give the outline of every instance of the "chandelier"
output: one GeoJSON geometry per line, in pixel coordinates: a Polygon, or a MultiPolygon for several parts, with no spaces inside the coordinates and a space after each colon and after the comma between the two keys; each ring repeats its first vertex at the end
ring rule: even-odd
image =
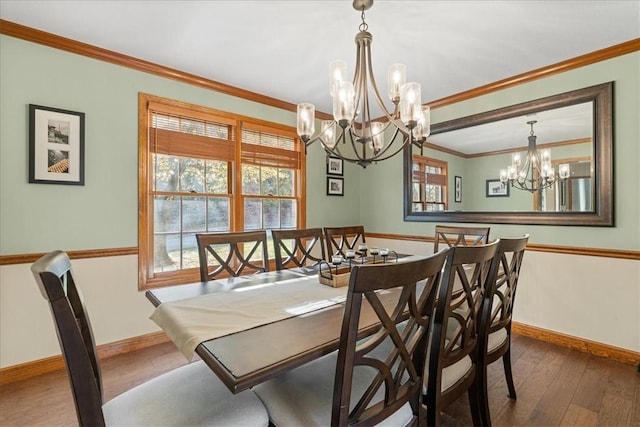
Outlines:
{"type": "Polygon", "coordinates": [[[570,168],[568,164],[559,164],[557,176],[551,160],[551,155],[549,150],[538,150],[536,146],[536,137],[533,127],[538,121],[532,120],[526,123],[531,126],[530,136],[528,138],[528,148],[524,158],[519,152],[512,155],[512,164],[505,169],[500,169],[500,180],[503,185],[510,185],[514,188],[526,191],[533,193],[553,186],[557,179],[566,180],[569,176],[570,172],[570,168]]]}
{"type": "Polygon", "coordinates": [[[387,109],[380,94],[373,73],[371,55],[372,36],[365,21],[365,11],[372,7],[373,0],[353,0],[353,8],[361,12],[362,22],[355,37],[355,42],[357,47],[355,71],[352,83],[346,80],[347,69],[345,61],[335,61],[330,64],[330,93],[333,99],[333,120],[322,121],[319,131],[315,131],[315,105],[307,103],[297,105],[297,132],[307,147],[316,141],[320,142],[328,156],[337,157],[351,163],[356,163],[364,168],[373,162],[385,160],[399,153],[405,146],[413,144],[422,149],[430,130],[430,108],[421,104],[421,91],[420,84],[413,82],[406,83],[406,67],[402,64],[394,64],[389,67],[388,78],[388,95],[393,105],[392,113],[387,109]],[[379,119],[374,121],[370,104],[372,97],[384,115],[379,119]]]}

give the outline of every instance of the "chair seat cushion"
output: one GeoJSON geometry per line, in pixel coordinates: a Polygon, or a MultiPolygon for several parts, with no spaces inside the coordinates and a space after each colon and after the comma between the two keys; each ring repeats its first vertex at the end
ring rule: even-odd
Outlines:
{"type": "MultiPolygon", "coordinates": [[[[441,392],[444,392],[451,387],[458,381],[466,375],[472,367],[472,359],[468,356],[466,356],[454,364],[443,369],[441,383],[441,392]]],[[[425,379],[423,383],[423,393],[427,394],[426,386],[429,377],[428,370],[425,373],[425,379]]]]}
{"type": "MultiPolygon", "coordinates": [[[[337,352],[330,354],[254,387],[255,392],[265,405],[272,423],[276,426],[331,426],[331,417],[335,370],[336,370],[337,352]]],[[[375,370],[360,366],[356,366],[354,370],[351,405],[351,409],[369,384],[375,374],[375,370]]],[[[413,414],[408,403],[401,408],[381,423],[382,426],[404,426],[411,422],[413,414]]],[[[373,400],[374,403],[382,399],[383,395],[381,390],[373,400]]]]}
{"type": "Polygon", "coordinates": [[[472,367],[472,362],[471,357],[467,356],[452,365],[447,367],[443,369],[442,375],[441,386],[442,393],[452,386],[459,380],[467,374],[472,367]]]}
{"type": "Polygon", "coordinates": [[[123,426],[206,426],[268,426],[268,415],[260,400],[250,391],[242,392],[236,395],[232,394],[203,361],[198,361],[176,369],[142,384],[116,397],[102,406],[106,425],[123,426]]]}
{"type": "Polygon", "coordinates": [[[506,328],[502,328],[490,334],[489,333],[487,344],[487,352],[491,352],[502,345],[508,338],[506,328]]]}

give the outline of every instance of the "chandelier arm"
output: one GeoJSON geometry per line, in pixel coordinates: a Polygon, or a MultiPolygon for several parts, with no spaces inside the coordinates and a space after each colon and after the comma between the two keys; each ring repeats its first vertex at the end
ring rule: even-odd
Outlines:
{"type": "Polygon", "coordinates": [[[353,83],[355,91],[354,106],[357,108],[354,108],[354,115],[352,118],[352,123],[356,123],[356,119],[358,112],[357,107],[362,97],[363,89],[362,85],[363,77],[362,65],[363,63],[363,57],[364,53],[362,49],[359,41],[357,41],[356,62],[354,74],[354,78],[353,83]]]}
{"type": "MultiPolygon", "coordinates": [[[[377,102],[383,113],[388,120],[389,121],[394,121],[397,113],[397,104],[394,110],[394,115],[392,116],[389,112],[385,105],[379,92],[377,84],[374,77],[372,64],[371,60],[371,56],[370,43],[366,47],[368,60],[367,65],[367,70],[376,99],[377,102]]],[[[404,124],[401,126],[404,128],[404,124]]]]}
{"type": "MultiPolygon", "coordinates": [[[[398,154],[408,143],[406,139],[410,137],[405,134],[397,127],[391,140],[395,140],[400,133],[404,141],[398,148],[388,155],[385,155],[389,150],[392,144],[388,144],[385,149],[381,150],[378,154],[366,159],[361,158],[360,156],[356,157],[348,157],[340,152],[338,143],[334,148],[329,148],[323,144],[326,154],[332,155],[350,163],[362,164],[362,162],[369,163],[386,160],[398,154]]],[[[346,144],[346,136],[344,141],[346,144]]],[[[345,132],[346,135],[349,132],[345,132]]],[[[353,141],[351,141],[353,147],[353,141]]]]}
{"type": "Polygon", "coordinates": [[[358,80],[353,84],[357,86],[356,97],[356,107],[360,106],[355,111],[354,122],[355,126],[352,126],[353,134],[360,138],[365,138],[365,123],[370,123],[370,112],[368,108],[368,90],[366,74],[366,49],[363,48],[363,40],[359,39],[358,42],[357,62],[358,66],[358,80]],[[361,119],[357,120],[359,110],[361,119]]]}
{"type": "MultiPolygon", "coordinates": [[[[389,145],[386,149],[381,151],[380,153],[370,160],[376,162],[385,160],[395,156],[396,155],[401,151],[405,148],[404,147],[408,144],[405,140],[395,151],[385,156],[383,156],[389,149],[391,145],[389,145]]],[[[396,131],[395,135],[397,135],[399,131],[396,131]]]]}

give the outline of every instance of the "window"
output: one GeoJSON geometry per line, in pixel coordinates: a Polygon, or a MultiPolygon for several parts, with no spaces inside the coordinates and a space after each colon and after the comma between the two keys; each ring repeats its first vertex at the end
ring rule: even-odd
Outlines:
{"type": "Polygon", "coordinates": [[[139,285],[141,289],[157,286],[199,280],[199,261],[195,233],[243,231],[279,228],[303,228],[305,224],[304,154],[294,128],[140,93],[139,142],[140,169],[139,174],[139,285]]]}
{"type": "Polygon", "coordinates": [[[442,161],[428,158],[422,156],[414,155],[412,165],[412,209],[414,212],[427,211],[442,211],[447,210],[447,163],[442,161]]]}

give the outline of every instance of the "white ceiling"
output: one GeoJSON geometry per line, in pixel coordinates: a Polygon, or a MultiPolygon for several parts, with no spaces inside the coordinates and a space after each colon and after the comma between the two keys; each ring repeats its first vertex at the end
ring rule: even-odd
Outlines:
{"type": "MultiPolygon", "coordinates": [[[[331,101],[328,91],[328,64],[335,59],[346,60],[351,74],[355,60],[354,37],[361,21],[360,14],[352,8],[351,0],[155,1],[114,1],[0,0],[0,18],[7,20],[296,104],[302,102],[314,103],[318,111],[331,112],[331,101]]],[[[366,12],[366,20],[373,35],[372,54],[374,72],[382,94],[386,97],[386,69],[398,61],[407,65],[407,80],[421,82],[423,104],[438,99],[640,37],[640,1],[442,1],[376,0],[372,8],[366,12]]]]}

